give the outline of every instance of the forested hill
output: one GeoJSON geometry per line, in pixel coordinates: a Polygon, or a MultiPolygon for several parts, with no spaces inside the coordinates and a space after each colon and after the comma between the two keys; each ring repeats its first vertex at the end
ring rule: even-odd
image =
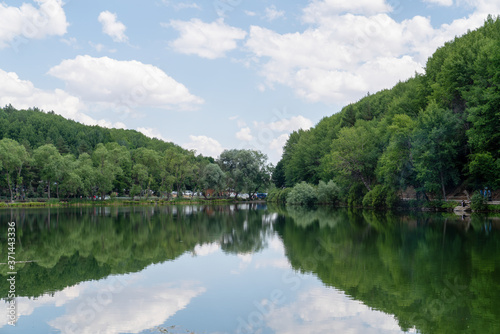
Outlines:
{"type": "Polygon", "coordinates": [[[158,151],[163,151],[170,148],[175,148],[181,151],[186,151],[175,144],[156,139],[152,139],[135,130],[111,129],[98,126],[88,126],[65,118],[52,112],[46,113],[37,109],[17,110],[10,105],[0,109],[0,138],[10,138],[25,146],[28,150],[37,148],[45,144],[52,144],[57,147],[61,154],[70,153],[78,157],[81,153],[91,153],[99,143],[105,144],[115,142],[129,149],[146,148],[158,151]]]}
{"type": "Polygon", "coordinates": [[[14,199],[88,197],[111,195],[131,195],[169,194],[173,190],[200,188],[200,171],[213,160],[184,149],[177,145],[148,137],[134,130],[110,129],[97,126],[88,126],[64,118],[51,112],[45,113],[36,109],[17,110],[10,105],[0,109],[0,197],[14,199]]]}
{"type": "Polygon", "coordinates": [[[428,60],[424,74],[417,74],[405,82],[401,82],[391,89],[378,92],[345,107],[338,113],[323,119],[312,129],[292,133],[284,148],[284,152],[273,176],[276,185],[290,187],[302,181],[317,184],[320,180],[327,181],[333,179],[340,188],[345,200],[360,201],[368,192],[399,194],[410,186],[424,196],[431,195],[442,198],[458,186],[471,191],[485,187],[498,188],[500,172],[500,19],[488,17],[483,27],[456,38],[437,50],[428,60]]]}

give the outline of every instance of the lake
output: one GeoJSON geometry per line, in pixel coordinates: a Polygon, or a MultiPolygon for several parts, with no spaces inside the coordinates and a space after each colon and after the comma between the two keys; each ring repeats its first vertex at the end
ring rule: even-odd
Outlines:
{"type": "Polygon", "coordinates": [[[108,333],[291,333],[500,333],[500,218],[482,216],[460,217],[453,214],[419,214],[405,215],[320,207],[315,209],[276,207],[262,204],[215,206],[113,207],[0,210],[0,315],[0,333],[108,333]],[[7,263],[9,222],[15,222],[15,273],[13,281],[7,263]],[[15,288],[16,327],[9,325],[9,290],[15,288]]]}

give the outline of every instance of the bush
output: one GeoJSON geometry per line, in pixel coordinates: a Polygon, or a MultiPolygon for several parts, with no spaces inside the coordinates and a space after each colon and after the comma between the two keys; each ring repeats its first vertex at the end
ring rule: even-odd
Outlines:
{"type": "Polygon", "coordinates": [[[317,193],[315,187],[303,181],[295,186],[287,196],[287,203],[299,205],[313,205],[317,200],[317,193]]]}
{"type": "Polygon", "coordinates": [[[284,188],[286,189],[282,189],[279,194],[278,199],[279,202],[286,203],[288,198],[288,195],[291,193],[292,189],[293,188],[284,188]]]}
{"type": "Polygon", "coordinates": [[[396,192],[394,190],[390,189],[391,190],[387,190],[386,201],[386,207],[389,209],[393,209],[397,207],[400,203],[400,199],[396,192]]]}
{"type": "Polygon", "coordinates": [[[275,188],[271,189],[270,189],[267,196],[267,201],[272,202],[276,202],[278,201],[278,197],[281,189],[275,188]]]}
{"type": "Polygon", "coordinates": [[[374,192],[370,191],[363,197],[362,204],[365,207],[370,207],[372,206],[373,198],[373,193],[374,192]]]}
{"type": "Polygon", "coordinates": [[[323,182],[325,181],[320,181],[318,186],[317,189],[317,198],[319,203],[329,203],[331,204],[337,202],[339,199],[340,192],[340,188],[331,180],[327,183],[323,182]]]}
{"type": "Polygon", "coordinates": [[[362,205],[362,201],[365,194],[365,187],[361,184],[355,184],[349,189],[347,201],[349,206],[351,207],[360,206],[362,205]]]}
{"type": "Polygon", "coordinates": [[[376,185],[374,188],[365,195],[362,202],[363,206],[372,207],[377,209],[381,209],[386,207],[386,203],[387,193],[386,189],[381,185],[376,185]]]}
{"type": "Polygon", "coordinates": [[[473,211],[486,211],[487,209],[487,205],[485,200],[483,196],[478,192],[476,192],[472,197],[470,206],[473,211]]]}
{"type": "Polygon", "coordinates": [[[274,202],[278,203],[279,202],[284,203],[286,202],[286,198],[289,193],[291,190],[291,188],[286,188],[282,189],[278,188],[276,188],[269,190],[269,192],[267,198],[266,198],[268,202],[274,202]]]}

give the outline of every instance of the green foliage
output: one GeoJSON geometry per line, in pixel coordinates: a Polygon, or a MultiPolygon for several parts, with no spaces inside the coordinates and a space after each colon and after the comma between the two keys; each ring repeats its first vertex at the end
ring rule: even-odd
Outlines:
{"type": "Polygon", "coordinates": [[[488,208],[486,201],[483,195],[479,192],[475,192],[471,198],[471,201],[470,206],[473,211],[486,211],[488,208]]]}
{"type": "Polygon", "coordinates": [[[259,151],[242,149],[242,150],[233,149],[223,151],[217,161],[222,171],[225,173],[227,185],[231,190],[238,194],[244,192],[251,194],[255,193],[261,188],[266,187],[270,184],[272,171],[267,163],[267,156],[259,151]]]}
{"type": "Polygon", "coordinates": [[[30,160],[29,159],[28,153],[25,148],[14,140],[5,138],[0,141],[0,170],[8,186],[10,194],[11,202],[13,199],[14,191],[21,185],[22,181],[21,174],[23,165],[30,160]]]}
{"type": "Polygon", "coordinates": [[[266,197],[266,201],[274,203],[278,203],[283,204],[287,202],[287,198],[289,194],[292,190],[292,188],[273,188],[268,192],[268,196],[266,197]]]}
{"type": "Polygon", "coordinates": [[[479,153],[471,155],[470,158],[468,174],[470,177],[470,181],[475,189],[481,189],[487,186],[496,188],[500,179],[499,177],[500,173],[500,159],[495,160],[491,152],[487,152],[485,153],[479,153]]]}
{"type": "Polygon", "coordinates": [[[358,207],[362,205],[362,202],[364,197],[366,193],[366,188],[361,184],[357,183],[350,187],[348,192],[347,199],[347,203],[349,207],[358,207]]]}
{"type": "Polygon", "coordinates": [[[317,187],[317,197],[318,203],[326,204],[326,203],[330,204],[334,203],[338,201],[340,196],[340,188],[335,184],[333,180],[331,180],[327,183],[323,182],[325,181],[320,181],[317,187]]]}
{"type": "Polygon", "coordinates": [[[388,145],[378,161],[376,173],[379,180],[384,184],[394,189],[404,189],[410,185],[415,185],[415,173],[412,160],[411,152],[412,142],[411,137],[415,126],[415,122],[410,116],[403,114],[399,114],[394,116],[391,123],[387,128],[387,132],[390,136],[388,145]]]}
{"type": "Polygon", "coordinates": [[[387,192],[382,185],[376,185],[375,187],[364,196],[362,203],[364,207],[372,207],[376,209],[381,209],[386,207],[386,204],[387,192]]]}
{"type": "Polygon", "coordinates": [[[421,112],[417,120],[417,124],[413,134],[412,147],[411,151],[413,156],[417,179],[423,186],[425,190],[435,194],[441,194],[442,198],[446,200],[446,193],[445,188],[449,185],[457,185],[459,177],[459,169],[457,163],[459,141],[457,137],[460,126],[460,119],[450,110],[446,110],[438,107],[437,104],[432,103],[426,110],[421,112]]]}
{"type": "Polygon", "coordinates": [[[204,168],[202,173],[201,182],[205,190],[210,189],[214,190],[216,194],[226,188],[226,175],[221,169],[218,164],[212,163],[208,163],[204,168]]]}
{"type": "Polygon", "coordinates": [[[304,205],[309,206],[315,204],[318,198],[317,193],[315,187],[305,182],[301,182],[293,187],[293,188],[290,192],[287,197],[287,203],[297,205],[304,205]]]}
{"type": "Polygon", "coordinates": [[[388,209],[394,209],[400,205],[400,199],[396,192],[392,189],[388,188],[390,189],[386,189],[386,197],[385,204],[388,209]]]}
{"type": "Polygon", "coordinates": [[[0,190],[4,195],[9,192],[12,199],[19,197],[75,198],[80,197],[103,197],[111,193],[116,193],[126,197],[134,187],[134,192],[139,188],[139,193],[147,197],[154,192],[160,195],[170,194],[173,189],[201,189],[201,168],[214,159],[195,156],[194,151],[187,151],[174,144],[148,138],[133,130],[108,129],[95,126],[88,126],[65,119],[53,113],[45,113],[38,110],[17,110],[11,106],[0,108],[0,151],[0,172],[3,176],[0,180],[0,190]]]}
{"type": "Polygon", "coordinates": [[[380,154],[378,137],[374,122],[359,120],[353,127],[343,128],[339,131],[338,138],[332,142],[331,153],[326,157],[336,174],[352,182],[361,182],[366,187],[368,191],[371,190],[371,186],[378,158],[380,154]]]}

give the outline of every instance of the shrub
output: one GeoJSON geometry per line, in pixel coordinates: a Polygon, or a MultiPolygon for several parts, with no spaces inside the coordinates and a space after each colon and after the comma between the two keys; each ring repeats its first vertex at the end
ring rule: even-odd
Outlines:
{"type": "Polygon", "coordinates": [[[319,203],[334,203],[338,201],[339,199],[340,192],[340,188],[331,180],[327,183],[323,182],[325,181],[320,181],[318,186],[317,189],[317,198],[319,203]]]}
{"type": "Polygon", "coordinates": [[[313,205],[317,200],[317,193],[315,188],[311,185],[304,181],[294,186],[294,187],[288,195],[287,198],[287,203],[299,205],[313,205]]]}
{"type": "Polygon", "coordinates": [[[276,202],[278,201],[278,197],[281,189],[276,188],[272,188],[274,189],[269,190],[268,195],[266,199],[270,202],[276,202]]]}
{"type": "Polygon", "coordinates": [[[400,203],[400,199],[396,192],[394,190],[390,189],[388,191],[387,189],[386,201],[385,201],[387,209],[393,209],[397,207],[400,203]]]}
{"type": "Polygon", "coordinates": [[[373,198],[373,193],[374,192],[370,191],[363,197],[362,205],[365,207],[370,207],[372,206],[373,198]]]}
{"type": "Polygon", "coordinates": [[[362,202],[363,206],[372,207],[378,209],[385,208],[386,206],[387,191],[386,190],[382,185],[376,185],[374,188],[365,195],[362,202]]]}
{"type": "Polygon", "coordinates": [[[478,192],[475,192],[471,199],[471,209],[474,211],[486,211],[487,209],[487,205],[485,200],[483,196],[478,192]]]}
{"type": "Polygon", "coordinates": [[[355,184],[349,189],[347,201],[349,206],[351,207],[360,206],[362,205],[362,201],[365,194],[365,187],[361,184],[355,184]]]}
{"type": "Polygon", "coordinates": [[[286,203],[288,198],[288,196],[292,190],[292,188],[284,188],[279,192],[278,199],[279,202],[286,203]]]}

